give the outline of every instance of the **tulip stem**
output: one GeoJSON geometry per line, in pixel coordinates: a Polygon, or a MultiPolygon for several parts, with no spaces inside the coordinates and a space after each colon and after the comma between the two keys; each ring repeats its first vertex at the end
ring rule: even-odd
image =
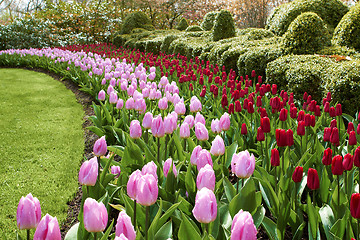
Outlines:
{"type": "Polygon", "coordinates": [[[360,222],[358,218],[357,221],[357,233],[359,237],[358,239],[360,239],[360,235],[359,228],[360,222]]]}
{"type": "Polygon", "coordinates": [[[344,185],[345,193],[347,196],[347,171],[343,171],[345,172],[344,181],[344,185]]]}
{"type": "Polygon", "coordinates": [[[136,231],[136,208],[137,204],[136,203],[136,199],[134,199],[134,213],[133,217],[134,215],[133,222],[133,223],[135,231],[136,231]]]}
{"type": "Polygon", "coordinates": [[[146,216],[145,231],[145,239],[148,240],[148,234],[149,222],[149,218],[150,206],[146,206],[146,216]]]}
{"type": "Polygon", "coordinates": [[[158,149],[157,160],[160,166],[160,139],[158,136],[157,140],[158,144],[156,145],[158,145],[158,149]]]}
{"type": "Polygon", "coordinates": [[[237,185],[236,194],[238,194],[239,190],[239,178],[237,178],[237,185]]]}
{"type": "Polygon", "coordinates": [[[100,165],[100,160],[101,162],[100,156],[97,157],[98,163],[98,180],[100,183],[100,170],[101,166],[100,165]]]}
{"type": "MultiPolygon", "coordinates": [[[[340,212],[340,175],[337,175],[338,184],[337,182],[338,188],[338,215],[340,212]]],[[[339,219],[339,216],[338,217],[339,219]]]]}
{"type": "Polygon", "coordinates": [[[183,151],[186,152],[186,139],[183,139],[184,143],[183,141],[183,151]]]}
{"type": "Polygon", "coordinates": [[[94,232],[94,240],[98,239],[97,238],[97,232],[94,232]]]}
{"type": "Polygon", "coordinates": [[[282,167],[282,171],[285,176],[284,162],[285,160],[284,156],[285,154],[285,148],[283,148],[284,151],[282,153],[282,162],[281,160],[282,167]]]}
{"type": "Polygon", "coordinates": [[[30,240],[30,229],[27,229],[27,240],[30,240]]]}

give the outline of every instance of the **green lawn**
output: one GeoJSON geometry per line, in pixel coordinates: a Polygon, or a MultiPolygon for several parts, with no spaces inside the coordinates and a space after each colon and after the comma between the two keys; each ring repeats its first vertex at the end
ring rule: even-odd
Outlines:
{"type": "MultiPolygon", "coordinates": [[[[21,197],[31,192],[40,202],[43,216],[47,213],[58,218],[60,224],[66,217],[67,201],[72,198],[77,189],[78,183],[77,179],[79,166],[81,161],[84,147],[82,125],[83,112],[82,107],[76,100],[75,95],[61,83],[45,74],[19,69],[0,69],[0,198],[0,239],[15,239],[17,229],[16,222],[16,212],[18,203],[21,197]]],[[[25,231],[21,231],[22,236],[26,235],[25,231]]]]}

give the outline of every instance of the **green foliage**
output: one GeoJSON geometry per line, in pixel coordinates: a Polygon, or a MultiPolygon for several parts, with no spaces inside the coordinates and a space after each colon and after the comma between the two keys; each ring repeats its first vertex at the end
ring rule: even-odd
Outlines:
{"type": "Polygon", "coordinates": [[[192,25],[188,27],[187,27],[185,31],[188,32],[192,32],[203,31],[203,30],[200,26],[196,25],[192,25]]]}
{"type": "Polygon", "coordinates": [[[267,22],[266,28],[271,31],[280,36],[284,34],[287,30],[291,23],[300,15],[305,12],[313,12],[317,14],[326,23],[330,34],[340,21],[343,16],[347,13],[348,7],[343,4],[340,0],[296,0],[289,3],[284,4],[275,9],[273,14],[269,18],[267,22]]]}
{"type": "Polygon", "coordinates": [[[313,53],[318,50],[322,48],[331,44],[329,35],[326,27],[322,19],[315,13],[310,12],[306,12],[298,16],[290,25],[287,31],[284,35],[284,46],[285,50],[289,53],[296,54],[304,54],[313,53]]]}
{"type": "Polygon", "coordinates": [[[172,42],[178,38],[179,38],[179,35],[175,35],[171,34],[165,37],[163,42],[160,48],[161,52],[168,54],[169,52],[169,47],[172,42]]]}
{"type": "Polygon", "coordinates": [[[117,33],[113,38],[112,42],[115,46],[119,47],[124,46],[125,42],[126,42],[131,39],[132,39],[130,34],[123,34],[117,33]]]}
{"type": "Polygon", "coordinates": [[[189,25],[186,19],[184,18],[182,18],[176,28],[177,30],[184,31],[189,25]]]}
{"type": "Polygon", "coordinates": [[[122,28],[123,29],[119,32],[122,34],[127,34],[131,33],[132,30],[136,28],[143,28],[149,30],[153,30],[154,28],[152,25],[150,18],[143,12],[138,11],[136,12],[135,12],[128,14],[124,21],[122,28]]]}
{"type": "Polygon", "coordinates": [[[206,31],[208,31],[212,30],[213,26],[214,26],[215,20],[217,16],[219,13],[220,12],[212,11],[214,12],[210,12],[206,13],[200,26],[202,26],[200,27],[206,31]]]}
{"type": "Polygon", "coordinates": [[[216,15],[214,26],[212,32],[213,33],[212,40],[214,41],[218,41],[222,39],[235,37],[235,27],[233,18],[230,12],[226,10],[221,10],[217,16],[216,15]]]}
{"type": "Polygon", "coordinates": [[[348,13],[343,17],[337,26],[334,32],[332,42],[333,40],[333,45],[334,44],[342,46],[345,46],[359,50],[360,50],[360,4],[356,4],[356,5],[352,7],[348,13]]]}
{"type": "Polygon", "coordinates": [[[244,29],[240,29],[237,33],[238,36],[246,36],[246,39],[249,40],[260,40],[266,38],[274,37],[275,35],[270,31],[265,29],[257,28],[248,28],[244,29]]]}

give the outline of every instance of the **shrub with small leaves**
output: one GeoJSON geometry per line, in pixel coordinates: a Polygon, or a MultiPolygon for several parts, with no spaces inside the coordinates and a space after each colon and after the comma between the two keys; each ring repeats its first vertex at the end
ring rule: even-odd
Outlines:
{"type": "Polygon", "coordinates": [[[183,31],[187,29],[189,25],[186,19],[184,18],[182,18],[176,28],[178,30],[183,31]]]}
{"type": "Polygon", "coordinates": [[[188,32],[190,32],[203,31],[203,30],[200,26],[196,25],[192,25],[192,26],[187,27],[185,31],[188,32]]]}
{"type": "Polygon", "coordinates": [[[213,27],[215,22],[216,16],[220,13],[215,11],[214,12],[210,12],[206,13],[200,26],[202,26],[200,27],[206,31],[210,31],[213,27]]]}
{"type": "Polygon", "coordinates": [[[285,33],[284,38],[283,44],[285,49],[288,53],[297,54],[304,54],[313,53],[318,50],[326,46],[331,45],[330,36],[325,25],[323,20],[315,13],[310,12],[306,12],[298,16],[290,25],[287,32],[285,33]]]}
{"type": "Polygon", "coordinates": [[[233,18],[230,12],[226,10],[221,10],[217,16],[216,15],[214,26],[212,31],[213,35],[213,37],[212,35],[213,41],[218,41],[222,39],[235,37],[235,27],[233,18]]]}
{"type": "Polygon", "coordinates": [[[124,21],[122,28],[123,29],[119,32],[122,34],[127,34],[131,33],[132,30],[136,28],[143,28],[147,30],[153,30],[154,28],[152,25],[150,18],[143,12],[137,11],[139,12],[135,12],[128,14],[124,21]]]}

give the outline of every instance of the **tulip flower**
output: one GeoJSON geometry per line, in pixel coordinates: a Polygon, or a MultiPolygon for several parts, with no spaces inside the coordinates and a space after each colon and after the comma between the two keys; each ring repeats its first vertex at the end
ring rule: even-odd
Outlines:
{"type": "Polygon", "coordinates": [[[116,236],[114,240],[130,240],[122,233],[121,232],[120,236],[116,236]]]}
{"type": "Polygon", "coordinates": [[[132,120],[130,124],[130,129],[129,127],[130,134],[130,138],[135,139],[137,139],[141,137],[142,135],[142,128],[141,130],[140,122],[137,120],[132,120]]]}
{"type": "Polygon", "coordinates": [[[177,125],[177,123],[176,125],[177,119],[172,115],[170,114],[164,117],[164,133],[167,134],[172,134],[175,129],[176,129],[177,125]]]}
{"type": "Polygon", "coordinates": [[[330,107],[329,112],[330,117],[336,117],[336,112],[334,107],[330,107]]]}
{"type": "Polygon", "coordinates": [[[24,229],[28,230],[37,227],[40,221],[41,217],[41,209],[39,200],[35,197],[34,198],[30,192],[26,197],[22,196],[19,202],[16,215],[17,225],[17,226],[20,230],[24,230],[24,229]]]}
{"type": "Polygon", "coordinates": [[[116,166],[115,165],[111,166],[111,174],[116,175],[115,178],[118,178],[120,175],[121,171],[120,166],[116,166]]]}
{"type": "Polygon", "coordinates": [[[305,134],[305,123],[304,121],[300,121],[298,122],[297,131],[297,135],[302,136],[306,135],[305,134]]]}
{"type": "Polygon", "coordinates": [[[297,166],[294,171],[292,176],[292,180],[296,183],[301,181],[302,180],[303,172],[303,167],[299,166],[297,166]]]}
{"type": "Polygon", "coordinates": [[[271,165],[275,167],[280,165],[280,162],[279,151],[275,148],[271,150],[271,160],[270,158],[271,165]]]}
{"type": "Polygon", "coordinates": [[[116,109],[122,109],[124,104],[124,103],[122,99],[118,99],[118,100],[116,104],[116,109]]]}
{"type": "Polygon", "coordinates": [[[355,130],[354,125],[351,121],[350,123],[349,121],[347,129],[347,133],[350,134],[350,132],[355,130]]]}
{"type": "Polygon", "coordinates": [[[184,122],[186,122],[189,126],[191,129],[194,125],[195,121],[194,122],[194,117],[192,115],[188,115],[184,118],[184,122]]]}
{"type": "Polygon", "coordinates": [[[61,240],[61,235],[58,222],[56,217],[53,217],[48,214],[46,214],[41,220],[35,232],[33,240],[61,240]]]}
{"type": "Polygon", "coordinates": [[[203,124],[204,126],[206,123],[204,116],[199,112],[197,112],[194,120],[195,124],[199,122],[203,124]]]}
{"type": "Polygon", "coordinates": [[[183,102],[178,102],[175,106],[174,111],[179,115],[184,115],[186,111],[186,108],[183,102]]]}
{"type": "Polygon", "coordinates": [[[324,128],[324,132],[323,139],[324,142],[330,142],[331,130],[331,128],[324,128]]]}
{"type": "Polygon", "coordinates": [[[336,108],[335,112],[336,116],[341,116],[342,114],[342,107],[340,103],[339,102],[336,106],[336,108]]]}
{"type": "Polygon", "coordinates": [[[243,135],[247,135],[247,130],[246,123],[243,123],[241,127],[241,134],[243,135]]]}
{"type": "Polygon", "coordinates": [[[212,166],[213,166],[213,164],[210,152],[205,149],[203,149],[198,153],[198,157],[196,161],[197,170],[200,171],[200,169],[204,167],[207,163],[208,164],[212,166]]]}
{"type": "Polygon", "coordinates": [[[168,158],[165,162],[163,166],[163,172],[165,177],[167,177],[168,174],[171,167],[171,163],[173,163],[172,165],[173,165],[172,171],[175,177],[177,177],[177,173],[178,175],[177,170],[175,164],[174,165],[172,158],[168,158]]]}
{"type": "Polygon", "coordinates": [[[180,137],[185,139],[190,137],[190,129],[189,125],[185,122],[180,126],[180,137]]]}
{"type": "Polygon", "coordinates": [[[127,192],[128,196],[132,199],[136,199],[136,188],[138,180],[142,175],[142,172],[139,170],[135,170],[129,177],[129,179],[127,185],[127,192]]]}
{"type": "Polygon", "coordinates": [[[215,156],[219,156],[224,154],[225,152],[225,145],[223,140],[218,134],[212,142],[212,145],[210,151],[211,154],[215,156]]]}
{"type": "Polygon", "coordinates": [[[330,128],[333,129],[335,127],[337,127],[337,120],[335,119],[333,119],[330,124],[330,128]]]}
{"type": "Polygon", "coordinates": [[[204,187],[205,187],[213,191],[215,190],[215,181],[216,183],[215,173],[211,165],[207,164],[202,168],[201,168],[197,176],[196,183],[198,191],[199,190],[200,190],[204,187]]]}
{"type": "Polygon", "coordinates": [[[282,108],[280,112],[279,119],[281,121],[286,121],[287,120],[288,110],[284,108],[282,108]]]}
{"type": "Polygon", "coordinates": [[[222,130],[220,129],[219,120],[217,119],[213,119],[211,123],[211,128],[212,132],[216,134],[221,133],[222,130]]]}
{"type": "Polygon", "coordinates": [[[260,142],[265,140],[265,136],[263,131],[261,127],[259,127],[257,131],[257,141],[259,141],[260,142]]]}
{"type": "Polygon", "coordinates": [[[353,193],[350,200],[350,211],[353,218],[360,219],[360,193],[353,193]]]}
{"type": "Polygon", "coordinates": [[[99,91],[98,96],[98,100],[100,101],[104,101],[105,99],[106,94],[104,90],[100,90],[102,91],[99,91]]]}
{"type": "Polygon", "coordinates": [[[131,96],[125,103],[125,108],[128,110],[134,109],[135,107],[135,102],[133,98],[131,96]]]}
{"type": "Polygon", "coordinates": [[[143,166],[142,171],[141,170],[142,175],[149,174],[153,175],[156,180],[158,180],[157,171],[157,165],[152,161],[150,162],[149,162],[145,165],[143,166]]]}
{"type": "Polygon", "coordinates": [[[344,170],[342,160],[342,156],[338,155],[336,155],[332,160],[332,171],[333,175],[342,175],[344,170]]]}
{"type": "Polygon", "coordinates": [[[198,112],[202,110],[202,106],[200,101],[199,100],[196,96],[193,96],[190,101],[190,112],[198,112]]]}
{"type": "Polygon", "coordinates": [[[112,104],[116,104],[118,100],[118,96],[116,92],[111,92],[109,96],[109,103],[112,104]]]}
{"type": "Polygon", "coordinates": [[[130,240],[135,240],[136,238],[136,234],[133,224],[132,226],[131,218],[127,215],[125,211],[121,211],[118,216],[117,221],[115,228],[115,235],[119,237],[122,235],[127,238],[124,238],[130,240]]]}
{"type": "Polygon", "coordinates": [[[355,150],[353,157],[354,163],[354,164],[356,167],[360,167],[360,147],[357,147],[355,150]]]}
{"type": "Polygon", "coordinates": [[[219,123],[220,130],[221,128],[224,132],[225,131],[229,130],[230,126],[230,118],[228,113],[224,113],[221,117],[219,123]]]}
{"type": "Polygon", "coordinates": [[[248,178],[253,174],[255,167],[255,158],[253,154],[249,155],[251,154],[247,150],[240,152],[237,154],[235,153],[232,158],[231,163],[231,171],[239,178],[248,178]]]}
{"type": "Polygon", "coordinates": [[[168,108],[168,99],[165,97],[164,97],[160,99],[158,103],[158,105],[159,109],[164,110],[168,108]]]}
{"type": "Polygon", "coordinates": [[[286,136],[287,138],[286,143],[287,141],[287,146],[291,146],[294,145],[293,131],[290,129],[289,128],[286,132],[286,136]]]}
{"type": "Polygon", "coordinates": [[[83,216],[84,225],[85,229],[89,232],[102,232],[106,228],[108,220],[108,215],[107,210],[105,206],[102,202],[98,202],[94,199],[88,197],[85,201],[84,205],[83,216]]]}
{"type": "Polygon", "coordinates": [[[240,101],[236,100],[238,101],[235,101],[235,111],[237,112],[241,112],[242,110],[241,104],[240,101]]]}
{"type": "Polygon", "coordinates": [[[356,145],[357,143],[357,141],[355,131],[351,131],[349,135],[348,145],[349,144],[351,146],[356,145]]]}
{"type": "Polygon", "coordinates": [[[333,129],[332,127],[330,138],[330,142],[335,146],[339,146],[340,142],[339,144],[339,132],[337,128],[335,126],[333,129]]]}
{"type": "Polygon", "coordinates": [[[105,136],[102,136],[101,138],[96,141],[94,145],[93,150],[94,155],[98,157],[103,156],[106,154],[107,150],[107,144],[105,138],[105,136]]]}
{"type": "Polygon", "coordinates": [[[196,220],[201,223],[208,223],[212,222],[216,219],[217,215],[217,203],[215,195],[212,191],[205,187],[203,188],[197,192],[195,200],[195,204],[194,208],[192,212],[196,220]]]}
{"type": "Polygon", "coordinates": [[[285,130],[283,129],[276,129],[276,133],[275,131],[277,146],[279,147],[283,147],[287,146],[287,142],[288,138],[285,130]]]}
{"type": "Polygon", "coordinates": [[[136,201],[140,204],[144,206],[149,206],[153,205],[156,201],[158,196],[158,190],[157,179],[151,174],[145,174],[138,178],[137,182],[136,191],[136,201]]]}
{"type": "Polygon", "coordinates": [[[81,167],[80,168],[79,175],[78,179],[80,184],[87,186],[94,186],[96,183],[98,175],[98,162],[96,157],[94,157],[87,161],[84,161],[81,167]]]}
{"type": "Polygon", "coordinates": [[[165,133],[163,120],[162,120],[161,116],[156,116],[158,117],[153,118],[151,128],[152,133],[154,137],[163,137],[165,133]]]}
{"type": "Polygon", "coordinates": [[[268,117],[264,117],[262,118],[261,119],[261,127],[264,133],[269,133],[271,130],[270,123],[270,119],[268,117]]]}
{"type": "Polygon", "coordinates": [[[199,154],[202,149],[203,148],[199,145],[195,147],[192,152],[190,160],[191,164],[196,165],[197,165],[197,162],[199,154]]]}
{"type": "Polygon", "coordinates": [[[332,161],[332,149],[330,148],[328,148],[324,150],[323,158],[322,159],[322,163],[325,165],[330,165],[332,161]]]}
{"type": "Polygon", "coordinates": [[[203,141],[204,141],[208,140],[209,136],[208,134],[208,130],[206,129],[205,125],[199,122],[195,124],[195,134],[198,140],[203,141]]]}
{"type": "Polygon", "coordinates": [[[319,188],[319,179],[318,174],[316,169],[310,168],[309,167],[307,181],[307,185],[311,190],[315,190],[319,188]]]}
{"type": "Polygon", "coordinates": [[[354,161],[353,156],[349,153],[344,156],[344,161],[342,162],[343,168],[346,171],[351,171],[353,167],[353,163],[354,161]]]}
{"type": "Polygon", "coordinates": [[[231,240],[256,240],[257,238],[257,230],[252,217],[250,213],[241,209],[234,217],[231,228],[231,240]]]}
{"type": "Polygon", "coordinates": [[[152,125],[153,115],[151,112],[146,112],[143,119],[142,124],[142,125],[144,128],[145,129],[150,129],[152,125]]]}

